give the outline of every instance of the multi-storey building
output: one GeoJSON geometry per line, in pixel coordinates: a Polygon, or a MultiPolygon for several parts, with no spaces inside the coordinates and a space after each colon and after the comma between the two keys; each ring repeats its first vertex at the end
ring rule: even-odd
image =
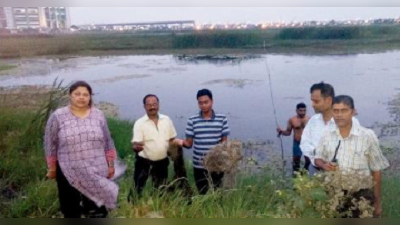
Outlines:
{"type": "Polygon", "coordinates": [[[46,27],[50,28],[54,28],[63,29],[68,28],[71,26],[70,21],[70,17],[69,8],[65,7],[43,7],[44,13],[44,15],[46,19],[46,27]]]}
{"type": "Polygon", "coordinates": [[[0,28],[6,27],[5,13],[4,8],[0,8],[0,28]]]}
{"type": "Polygon", "coordinates": [[[41,9],[37,7],[12,7],[12,11],[14,22],[14,28],[19,29],[30,28],[37,29],[45,26],[45,22],[43,17],[41,15],[41,9]]]}
{"type": "Polygon", "coordinates": [[[26,28],[37,29],[45,28],[54,29],[68,29],[70,26],[70,22],[69,9],[66,7],[0,7],[0,24],[1,28],[14,29],[28,29],[26,28]]]}
{"type": "Polygon", "coordinates": [[[15,26],[14,25],[14,18],[12,12],[12,7],[0,7],[0,24],[1,28],[6,28],[15,26]]]}

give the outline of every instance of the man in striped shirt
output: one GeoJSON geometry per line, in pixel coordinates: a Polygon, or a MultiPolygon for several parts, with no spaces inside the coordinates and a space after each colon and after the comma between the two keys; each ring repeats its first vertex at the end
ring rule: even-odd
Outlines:
{"type": "Polygon", "coordinates": [[[193,157],[194,175],[197,188],[200,194],[205,195],[209,188],[209,181],[212,182],[213,187],[216,188],[220,187],[222,183],[223,173],[219,173],[213,172],[209,174],[207,170],[204,167],[203,160],[211,148],[222,142],[227,141],[230,132],[226,115],[215,113],[213,109],[213,97],[211,91],[207,89],[198,90],[197,99],[200,110],[198,114],[193,116],[188,119],[186,130],[186,140],[177,140],[174,142],[186,148],[194,147],[193,157]]]}
{"type": "MultiPolygon", "coordinates": [[[[375,210],[373,216],[380,216],[382,212],[381,201],[381,171],[389,167],[388,160],[384,157],[380,148],[378,139],[372,130],[363,127],[357,123],[352,122],[355,111],[353,99],[349,96],[343,96],[334,97],[332,109],[335,125],[327,130],[322,137],[316,150],[315,159],[315,164],[325,171],[333,171],[339,169],[342,173],[347,174],[352,172],[356,172],[366,177],[371,176],[374,182],[373,193],[373,198],[369,199],[370,187],[364,186],[357,192],[362,193],[360,196],[373,201],[375,210]]],[[[358,217],[356,211],[353,211],[353,217],[358,217]]],[[[359,196],[356,192],[353,196],[359,196]]],[[[345,204],[351,207],[353,204],[345,204]]]]}

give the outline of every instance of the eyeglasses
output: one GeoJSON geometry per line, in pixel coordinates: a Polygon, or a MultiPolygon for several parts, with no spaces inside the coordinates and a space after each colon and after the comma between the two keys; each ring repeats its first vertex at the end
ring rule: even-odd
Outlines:
{"type": "Polygon", "coordinates": [[[153,103],[155,104],[145,104],[146,107],[158,107],[159,104],[157,103],[153,103]]]}

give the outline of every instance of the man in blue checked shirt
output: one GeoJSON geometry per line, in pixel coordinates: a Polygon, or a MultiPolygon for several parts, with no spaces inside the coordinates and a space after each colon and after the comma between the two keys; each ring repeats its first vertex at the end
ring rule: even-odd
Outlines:
{"type": "Polygon", "coordinates": [[[210,188],[209,180],[215,189],[220,187],[222,183],[223,173],[214,172],[210,173],[204,168],[203,159],[212,148],[218,144],[227,140],[230,132],[229,129],[227,117],[222,114],[215,113],[213,109],[213,96],[210,90],[206,89],[198,90],[197,97],[198,105],[200,109],[199,113],[193,116],[188,119],[185,133],[186,137],[186,140],[175,139],[175,143],[186,148],[194,147],[193,156],[194,176],[197,188],[200,194],[205,195],[210,188]]]}

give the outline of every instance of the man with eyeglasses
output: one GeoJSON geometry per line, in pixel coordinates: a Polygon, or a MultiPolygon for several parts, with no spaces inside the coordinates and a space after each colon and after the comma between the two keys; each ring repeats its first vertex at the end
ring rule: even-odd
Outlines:
{"type": "MultiPolygon", "coordinates": [[[[381,171],[389,167],[389,163],[382,153],[380,148],[378,139],[372,130],[363,127],[357,123],[354,123],[352,119],[355,112],[354,101],[350,96],[342,95],[334,98],[332,108],[333,117],[336,125],[328,129],[324,134],[316,150],[315,159],[315,165],[325,171],[333,171],[338,170],[344,174],[350,174],[354,172],[363,177],[367,178],[372,176],[373,184],[373,194],[369,186],[361,183],[361,189],[352,194],[352,198],[345,205],[344,211],[350,210],[352,213],[351,217],[359,217],[359,211],[351,208],[354,206],[351,200],[354,198],[359,199],[362,197],[373,202],[374,212],[374,216],[378,217],[382,214],[381,199],[381,171]]],[[[348,192],[345,186],[343,191],[348,192]]]]}
{"type": "MultiPolygon", "coordinates": [[[[310,88],[310,92],[311,96],[312,106],[316,114],[311,117],[303,131],[301,138],[300,148],[303,152],[304,156],[309,158],[312,164],[309,168],[309,173],[312,177],[319,169],[314,162],[314,157],[316,148],[322,136],[326,130],[335,125],[331,108],[333,100],[335,96],[335,92],[333,86],[327,83],[321,82],[315,84],[310,88]]],[[[352,117],[353,122],[359,124],[359,121],[354,117],[352,117]]]]}
{"type": "Polygon", "coordinates": [[[146,113],[143,117],[136,121],[133,128],[133,137],[132,139],[133,149],[136,153],[136,157],[134,175],[134,181],[135,189],[140,196],[144,188],[149,175],[151,175],[154,188],[158,188],[166,183],[168,176],[168,171],[169,161],[167,152],[170,146],[173,142],[177,134],[172,121],[168,116],[159,113],[159,100],[157,96],[152,94],[144,96],[143,102],[146,113]]]}

